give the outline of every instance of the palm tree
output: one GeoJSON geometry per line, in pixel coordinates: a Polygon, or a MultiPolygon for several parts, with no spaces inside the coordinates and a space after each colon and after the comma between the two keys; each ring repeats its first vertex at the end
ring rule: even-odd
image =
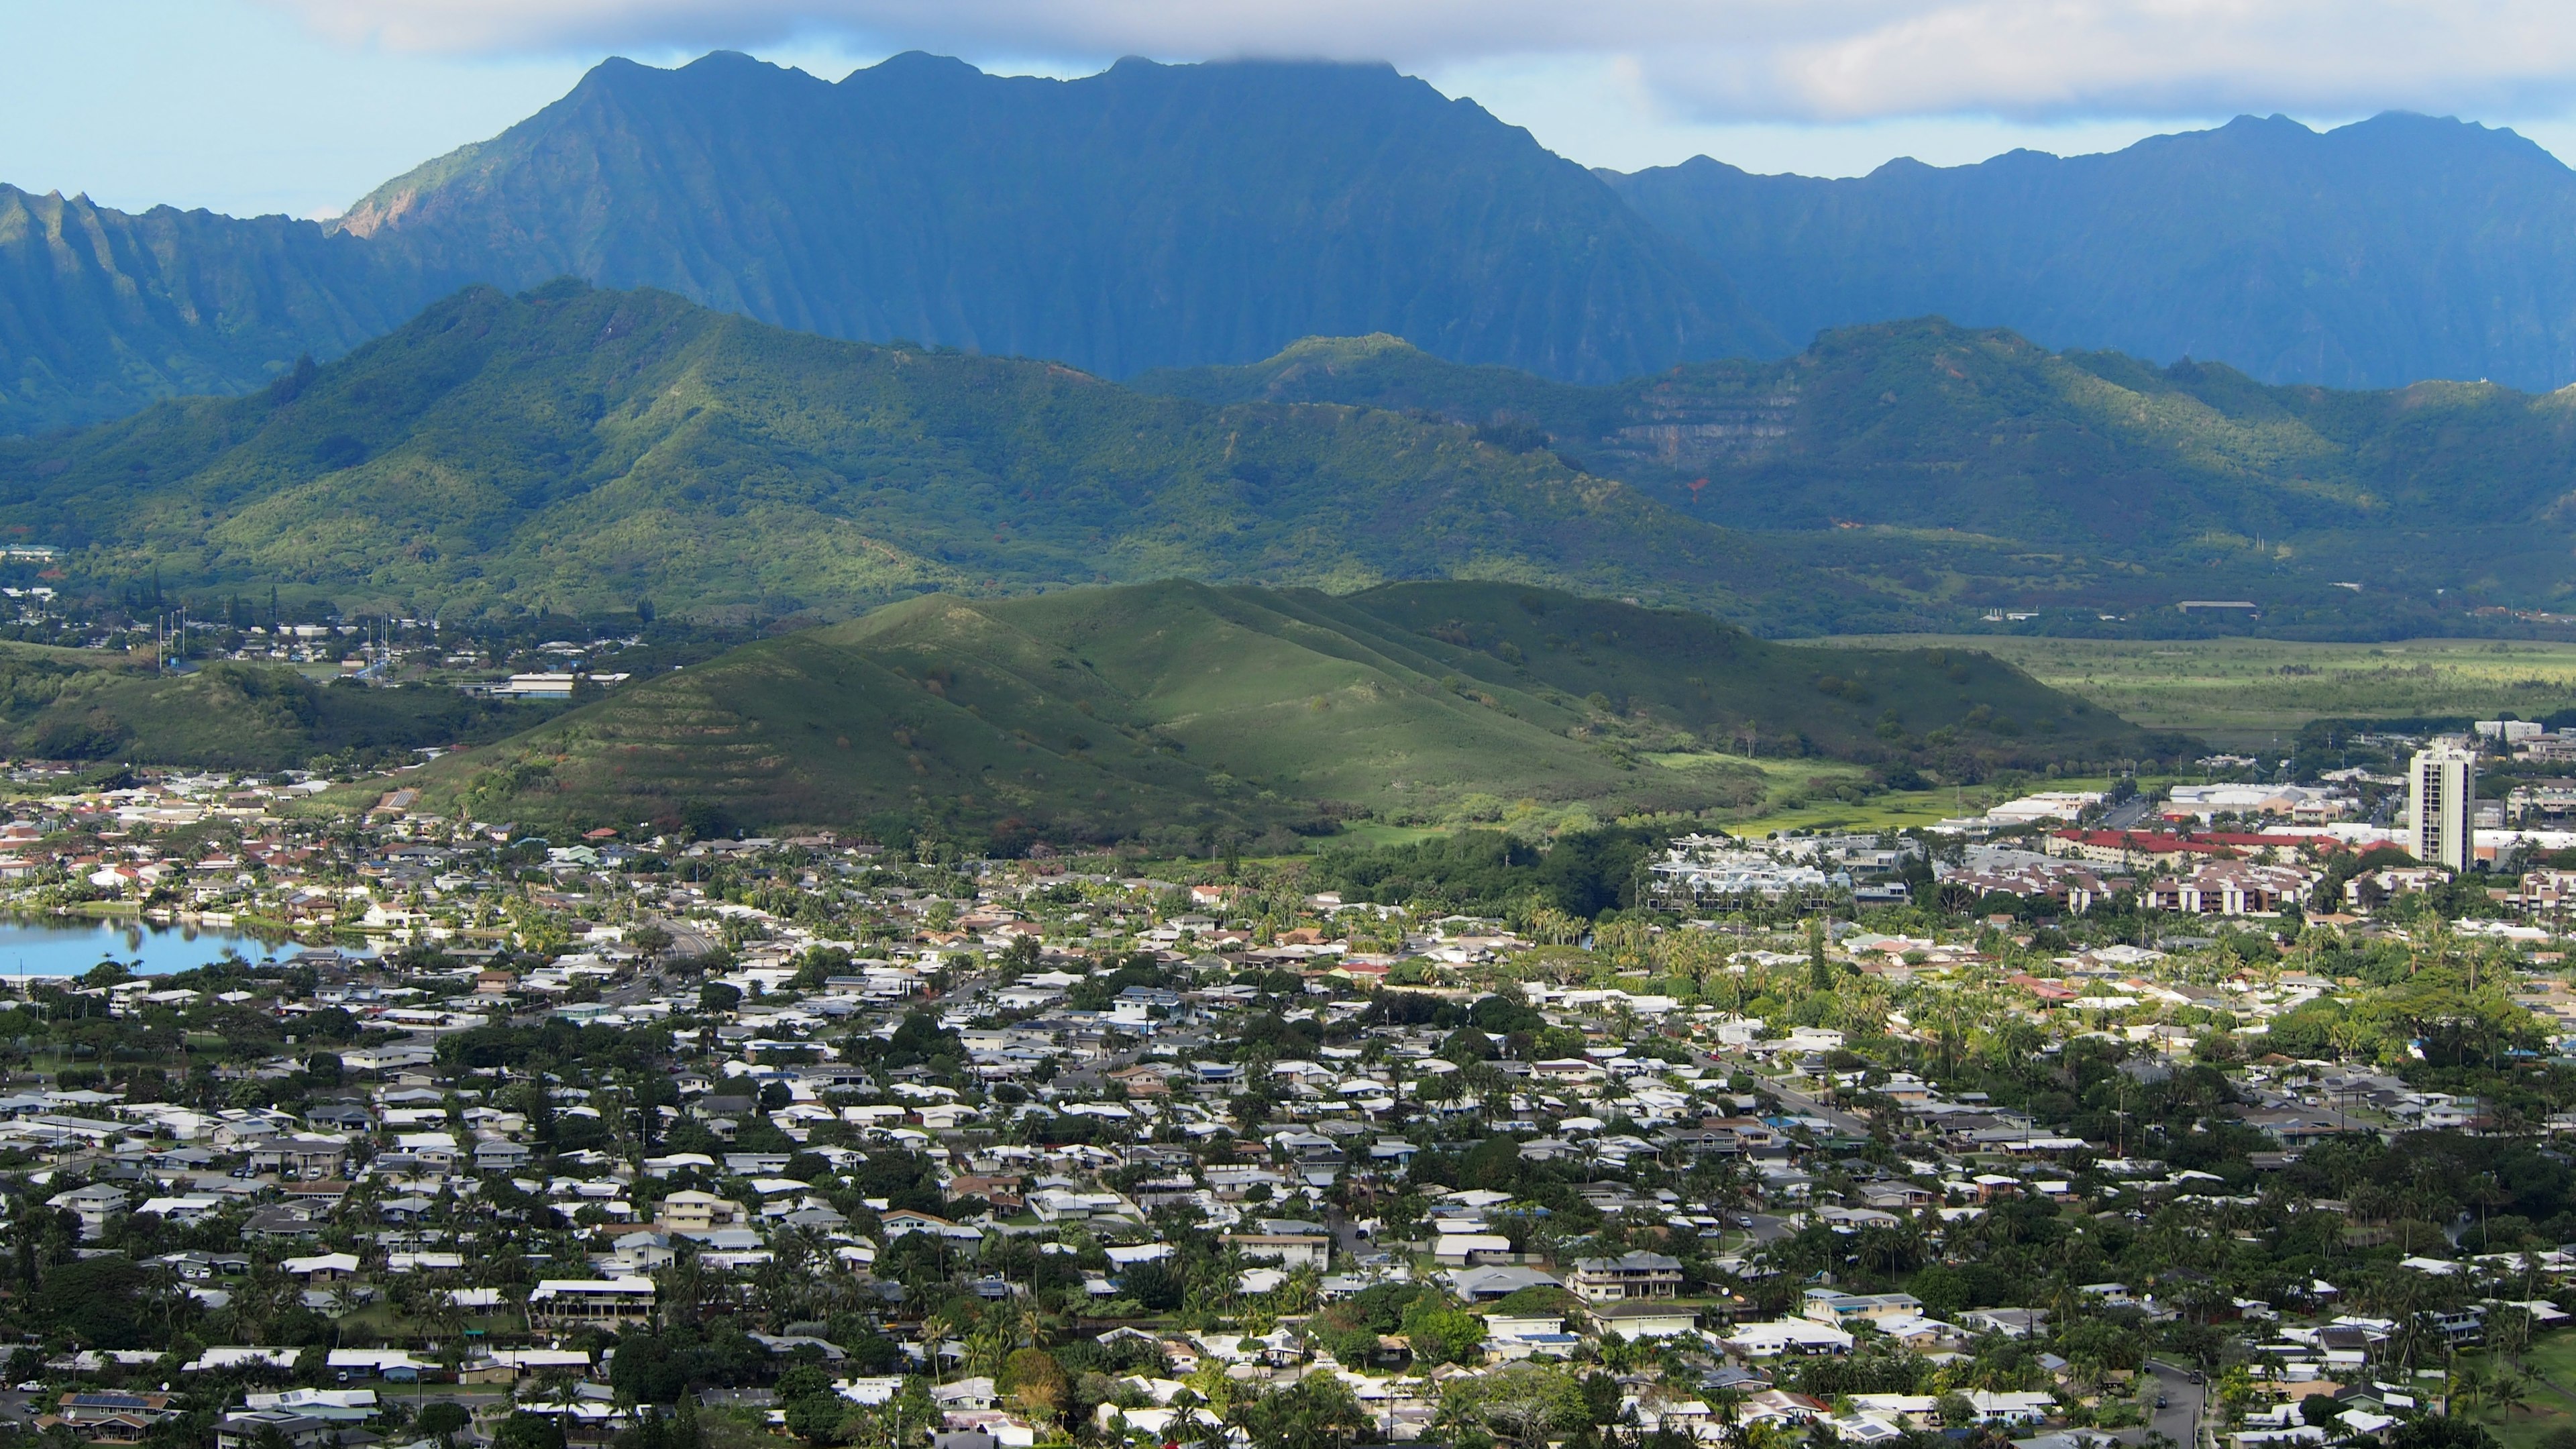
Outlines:
{"type": "Polygon", "coordinates": [[[2490,1400],[2494,1388],[2482,1364],[2472,1362],[2455,1365],[2449,1376],[2446,1396],[2450,1412],[2476,1417],[2490,1400]]]}
{"type": "Polygon", "coordinates": [[[2528,1409],[2534,1396],[2531,1377],[2517,1368],[2508,1366],[2495,1374],[2490,1384],[2488,1399],[2508,1420],[2516,1409],[2528,1409]]]}

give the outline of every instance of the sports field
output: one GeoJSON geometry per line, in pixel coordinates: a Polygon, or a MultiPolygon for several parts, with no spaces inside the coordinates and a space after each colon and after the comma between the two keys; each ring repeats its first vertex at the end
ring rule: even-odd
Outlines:
{"type": "Polygon", "coordinates": [[[2099,641],[2007,636],[1874,636],[1812,640],[1812,647],[1893,646],[1969,648],[1989,652],[2030,672],[2045,684],[2071,692],[2145,727],[2186,731],[2222,748],[2266,747],[2318,717],[2516,716],[2535,718],[2576,706],[2576,644],[2511,641],[2426,639],[2384,644],[2314,643],[2238,639],[2199,641],[2099,641]]]}

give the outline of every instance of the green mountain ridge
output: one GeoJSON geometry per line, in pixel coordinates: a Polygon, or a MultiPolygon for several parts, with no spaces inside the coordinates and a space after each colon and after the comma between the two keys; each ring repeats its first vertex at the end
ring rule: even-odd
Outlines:
{"type": "Polygon", "coordinates": [[[1498,447],[1457,426],[1346,406],[1213,406],[1137,393],[1055,364],[841,342],[769,327],[658,293],[600,291],[570,282],[516,298],[470,288],[333,365],[296,372],[251,397],[174,402],[76,435],[0,441],[0,529],[69,551],[66,565],[96,579],[161,575],[199,592],[293,583],[359,608],[422,616],[504,608],[622,610],[645,598],[673,616],[840,616],[923,591],[1002,591],[1181,575],[1349,589],[1406,577],[1490,576],[1674,601],[1803,631],[1905,617],[1731,532],[1679,517],[1624,485],[1584,475],[1551,456],[1498,447]]]}
{"type": "Polygon", "coordinates": [[[824,335],[1049,357],[1113,378],[1158,368],[1250,363],[1305,335],[1397,334],[1440,356],[1595,384],[1696,359],[1779,356],[1828,330],[1929,314],[2015,330],[2053,346],[2223,360],[2267,381],[2378,388],[2449,376],[2552,389],[2576,375],[2576,173],[2513,132],[2396,113],[2320,134],[2278,117],[2151,139],[2100,157],[2014,153],[1965,168],[1897,161],[1853,180],[1751,175],[1707,158],[1630,175],[1585,171],[1484,111],[1383,66],[1238,61],[1171,67],[1133,59],[1077,81],[985,75],[955,60],[907,53],[832,82],[721,52],[669,71],[612,59],[525,122],[385,182],[332,224],[157,209],[132,214],[0,187],[0,433],[89,424],[173,395],[256,389],[309,353],[326,362],[468,283],[524,289],[570,273],[606,286],[658,286],[725,310],[824,335]]]}
{"type": "Polygon", "coordinates": [[[450,285],[353,238],[327,234],[318,224],[276,216],[242,219],[165,207],[130,214],[96,206],[85,197],[39,196],[0,183],[0,434],[31,433],[124,417],[158,398],[248,390],[287,372],[305,352],[330,358],[400,325],[450,285]]]}
{"type": "Polygon", "coordinates": [[[1343,402],[1467,421],[1499,446],[1549,450],[1589,473],[1624,479],[1680,512],[1745,531],[1852,581],[1922,601],[2033,607],[2168,608],[2179,597],[2253,597],[2280,623],[2421,620],[2483,604],[2558,608],[2576,597],[2566,499],[2576,488],[2576,393],[2525,394],[2489,384],[2428,383],[2377,394],[2263,385],[2216,363],[2158,367],[2112,353],[2052,353],[2008,332],[1970,330],[1933,318],[1841,330],[1782,363],[1694,363],[1606,387],[1578,387],[1497,368],[1449,364],[1389,337],[1305,340],[1257,366],[1148,373],[1134,385],[1214,404],[1343,402]],[[2368,605],[2337,585],[2359,582],[2368,605]]]}
{"type": "Polygon", "coordinates": [[[1680,609],[1651,609],[1500,582],[1402,583],[1343,596],[1173,582],[994,600],[932,596],[891,605],[854,621],[747,645],[708,663],[643,681],[495,747],[441,760],[416,776],[424,811],[584,827],[717,821],[752,828],[899,822],[1012,843],[1146,839],[1168,848],[1203,849],[1213,835],[1312,832],[1336,814],[1432,820],[1579,805],[1602,814],[1723,811],[1761,798],[1758,773],[1723,751],[1798,752],[1972,780],[1996,769],[2159,757],[2184,748],[2050,690],[1990,657],[1957,651],[1797,651],[1680,609]]]}

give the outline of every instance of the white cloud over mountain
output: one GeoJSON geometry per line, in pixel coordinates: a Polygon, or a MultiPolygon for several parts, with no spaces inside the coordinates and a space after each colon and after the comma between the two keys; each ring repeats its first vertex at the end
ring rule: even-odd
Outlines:
{"type": "Polygon", "coordinates": [[[2092,115],[2201,116],[2244,110],[2355,114],[2394,107],[2506,116],[2562,112],[2576,95],[2576,6],[2527,0],[1601,0],[1579,5],[1562,0],[267,0],[338,42],[449,54],[751,45],[826,35],[878,50],[916,47],[969,54],[1099,59],[1132,53],[1171,59],[1268,56],[1386,59],[1420,68],[1530,55],[1619,57],[1674,112],[1702,118],[1850,121],[1896,116],[1987,115],[2050,120],[2092,115]]]}

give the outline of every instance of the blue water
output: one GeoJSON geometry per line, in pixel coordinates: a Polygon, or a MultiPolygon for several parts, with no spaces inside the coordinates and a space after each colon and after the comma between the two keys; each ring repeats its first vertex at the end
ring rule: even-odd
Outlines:
{"type": "MultiPolygon", "coordinates": [[[[136,921],[40,917],[0,918],[0,977],[79,975],[110,959],[142,975],[161,975],[194,969],[221,958],[228,948],[252,964],[277,953],[279,948],[247,934],[217,928],[136,921]]],[[[290,955],[297,947],[289,941],[282,946],[290,955]]]]}

